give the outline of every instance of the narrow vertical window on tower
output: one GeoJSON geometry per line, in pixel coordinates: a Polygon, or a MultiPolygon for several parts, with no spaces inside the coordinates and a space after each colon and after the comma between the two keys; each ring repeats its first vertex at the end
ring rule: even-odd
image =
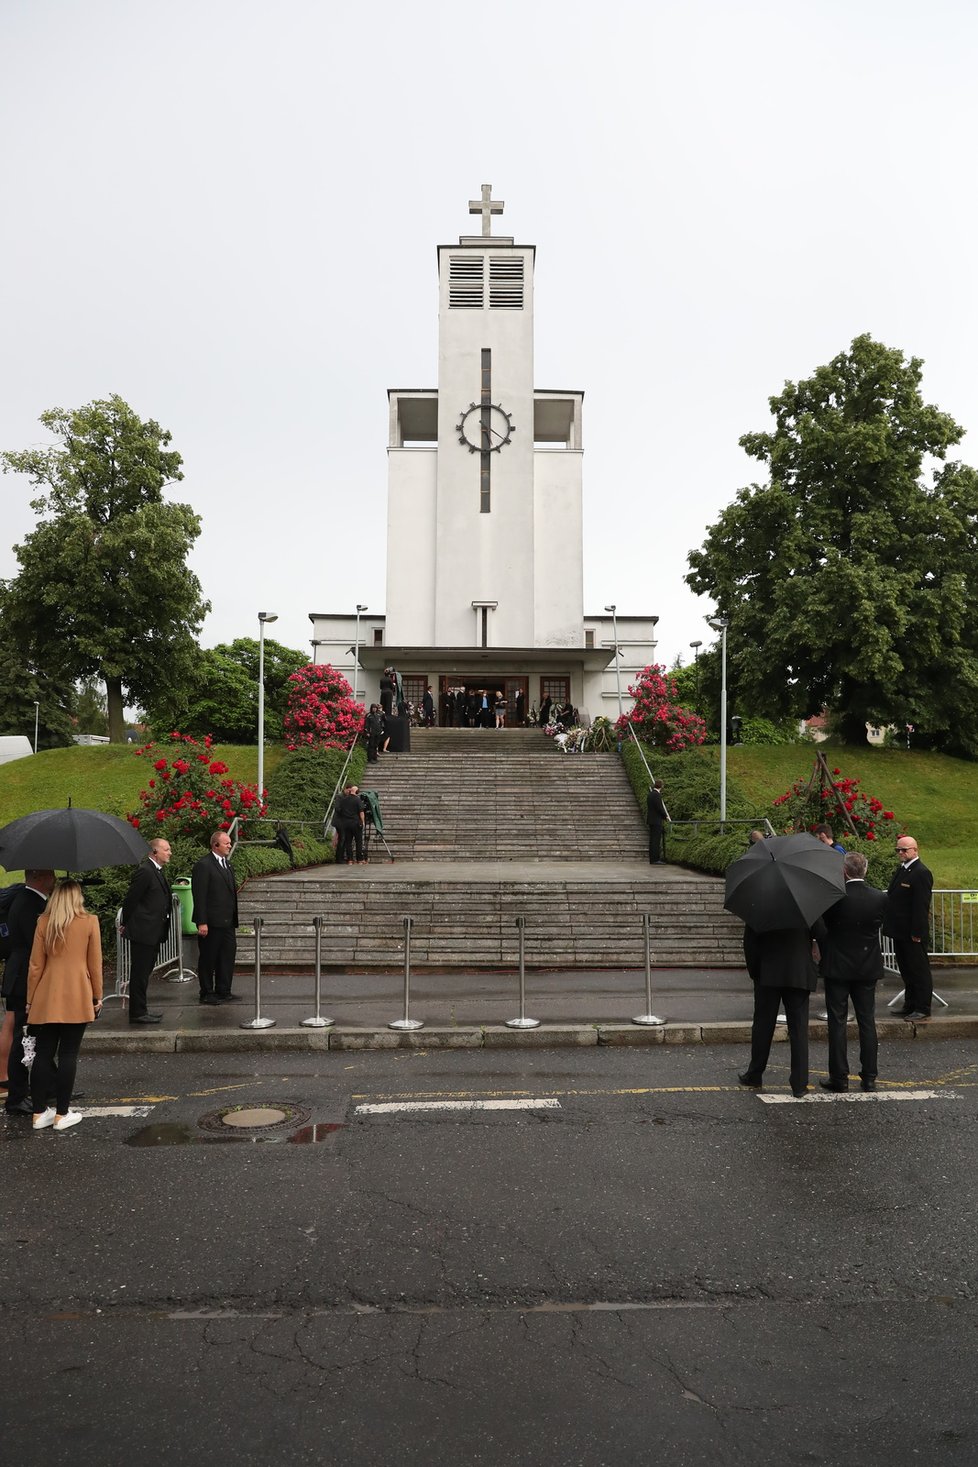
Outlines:
{"type": "Polygon", "coordinates": [[[491,460],[492,456],[491,417],[491,349],[483,348],[481,352],[481,393],[480,397],[481,413],[480,486],[480,513],[489,513],[491,508],[491,460]]]}

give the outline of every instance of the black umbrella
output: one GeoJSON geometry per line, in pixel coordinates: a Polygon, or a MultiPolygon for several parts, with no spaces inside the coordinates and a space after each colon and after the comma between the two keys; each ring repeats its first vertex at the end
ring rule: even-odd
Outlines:
{"type": "Polygon", "coordinates": [[[147,842],[137,829],[123,819],[94,810],[69,808],[38,811],[15,820],[0,829],[0,862],[6,870],[29,869],[53,869],[83,872],[105,866],[136,864],[148,854],[147,842]]]}
{"type": "Polygon", "coordinates": [[[808,928],[846,893],[842,855],[810,834],[802,833],[760,840],[730,865],[726,872],[725,908],[741,918],[748,926],[759,932],[790,928],[808,928]]]}

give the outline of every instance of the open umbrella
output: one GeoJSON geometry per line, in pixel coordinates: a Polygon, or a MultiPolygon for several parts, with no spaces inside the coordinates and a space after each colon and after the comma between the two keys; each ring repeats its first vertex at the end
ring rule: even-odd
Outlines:
{"type": "Polygon", "coordinates": [[[757,932],[794,928],[810,928],[816,919],[845,895],[845,884],[842,856],[810,834],[802,833],[760,840],[727,868],[724,906],[757,932]]]}
{"type": "Polygon", "coordinates": [[[6,870],[27,869],[55,869],[82,872],[105,866],[136,864],[148,854],[148,843],[130,823],[101,811],[69,808],[38,811],[15,820],[0,829],[0,863],[6,870]]]}

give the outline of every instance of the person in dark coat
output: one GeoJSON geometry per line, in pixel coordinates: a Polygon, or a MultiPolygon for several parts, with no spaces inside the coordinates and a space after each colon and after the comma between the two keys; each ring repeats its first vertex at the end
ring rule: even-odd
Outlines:
{"type": "Polygon", "coordinates": [[[916,841],[908,835],[901,835],[895,845],[901,862],[895,870],[887,892],[887,908],[882,931],[893,939],[896,959],[904,986],[904,1006],[895,1016],[907,1019],[925,1019],[931,1016],[933,989],[928,952],[933,875],[920,860],[916,841]]]}
{"type": "Polygon", "coordinates": [[[336,855],[336,864],[354,864],[354,850],[357,864],[363,864],[363,836],[364,814],[361,802],[355,785],[349,783],[337,800],[334,811],[334,822],[338,836],[336,855]]]}
{"type": "Polygon", "coordinates": [[[147,999],[149,978],[156,964],[159,948],[169,934],[172,906],[172,892],[164,870],[171,857],[171,847],[165,839],[157,838],[149,841],[149,855],[136,870],[122,904],[121,915],[121,931],[130,947],[129,1024],[151,1025],[161,1022],[162,1014],[148,1012],[147,999]]]}
{"type": "Polygon", "coordinates": [[[8,1060],[8,1091],[4,1108],[8,1114],[32,1114],[33,1108],[29,1095],[30,1087],[30,1074],[23,1063],[23,1037],[26,1017],[29,962],[37,923],[55,886],[54,870],[25,870],[25,884],[13,897],[7,916],[7,923],[10,936],[10,952],[4,964],[2,992],[7,1008],[14,1016],[13,1034],[8,1060]]]}
{"type": "Polygon", "coordinates": [[[384,737],[384,720],[379,704],[373,703],[365,719],[364,730],[367,742],[367,756],[368,762],[377,762],[379,750],[384,737]]]}
{"type": "Polygon", "coordinates": [[[210,851],[194,864],[191,876],[193,900],[192,920],[197,927],[199,940],[198,974],[201,1003],[213,1005],[237,1001],[231,991],[236,950],[236,928],[238,924],[238,906],[235,876],[230,863],[231,839],[226,831],[215,831],[210,838],[210,851]]]}
{"type": "Polygon", "coordinates": [[[810,993],[816,988],[818,972],[812,953],[813,936],[821,936],[824,930],[820,921],[813,932],[803,928],[758,932],[746,925],[744,933],[744,951],[747,968],[754,985],[754,1009],[751,1040],[751,1054],[748,1069],[738,1077],[742,1085],[758,1089],[762,1087],[780,1005],[784,1006],[790,1046],[790,1087],[795,1098],[801,1098],[808,1089],[808,1034],[810,993]]]}
{"type": "Polygon", "coordinates": [[[876,1090],[878,1044],[875,1020],[875,986],[884,973],[879,931],[887,908],[887,895],[866,883],[867,858],[862,853],[846,853],[843,865],[846,882],[846,896],[824,914],[825,935],[820,944],[820,970],[823,981],[828,1019],[829,1079],[820,1082],[823,1088],[839,1092],[849,1089],[847,1042],[848,1005],[852,1001],[859,1031],[861,1088],[866,1091],[876,1090]]]}
{"type": "Polygon", "coordinates": [[[434,701],[430,686],[427,684],[421,701],[422,723],[424,727],[431,727],[434,723],[434,701]]]}
{"type": "Polygon", "coordinates": [[[521,687],[516,692],[514,700],[514,717],[516,726],[523,726],[525,719],[525,696],[521,687]]]}
{"type": "Polygon", "coordinates": [[[649,833],[649,861],[653,864],[663,864],[664,852],[664,823],[671,820],[661,793],[662,787],[661,781],[656,781],[650,786],[647,797],[647,822],[649,833]]]}
{"type": "Polygon", "coordinates": [[[379,685],[379,693],[381,705],[384,715],[388,718],[392,716],[396,686],[392,668],[388,667],[383,670],[379,685]]]}
{"type": "Polygon", "coordinates": [[[548,693],[541,702],[539,722],[540,727],[545,727],[549,721],[552,704],[552,701],[548,693]]]}

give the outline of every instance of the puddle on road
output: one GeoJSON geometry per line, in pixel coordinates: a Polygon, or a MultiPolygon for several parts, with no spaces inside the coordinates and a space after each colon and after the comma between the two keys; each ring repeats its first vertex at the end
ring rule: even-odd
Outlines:
{"type": "Polygon", "coordinates": [[[328,1140],[337,1132],[346,1128],[345,1123],[319,1123],[300,1128],[286,1139],[292,1144],[303,1145],[320,1143],[328,1140]]]}

